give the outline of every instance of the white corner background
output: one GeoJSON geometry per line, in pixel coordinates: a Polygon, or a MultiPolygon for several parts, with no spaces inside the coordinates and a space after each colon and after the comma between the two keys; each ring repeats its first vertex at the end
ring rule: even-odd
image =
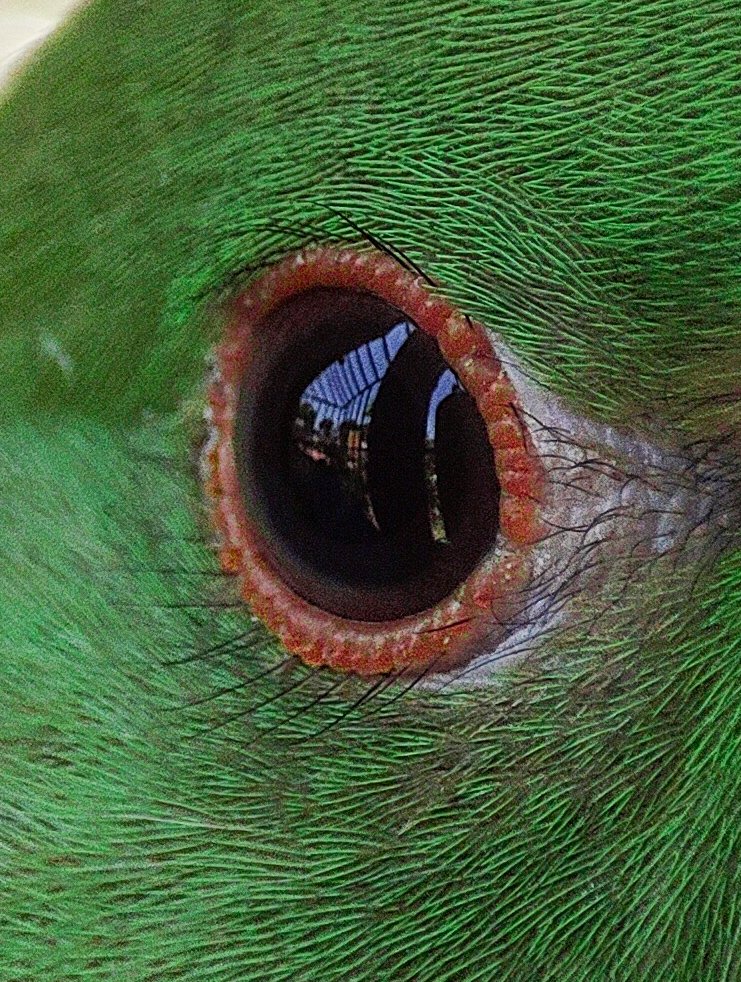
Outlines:
{"type": "Polygon", "coordinates": [[[71,10],[80,5],[83,0],[0,0],[0,87],[7,82],[8,78],[19,68],[23,61],[58,25],[71,10]]]}

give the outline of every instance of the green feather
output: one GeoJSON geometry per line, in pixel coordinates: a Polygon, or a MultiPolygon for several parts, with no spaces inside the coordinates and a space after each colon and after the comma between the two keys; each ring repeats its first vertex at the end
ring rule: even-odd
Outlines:
{"type": "Polygon", "coordinates": [[[220,330],[220,302],[248,272],[308,241],[361,242],[359,227],[404,251],[465,310],[502,336],[542,384],[591,418],[611,423],[632,419],[654,436],[669,422],[691,439],[722,434],[737,465],[725,484],[739,506],[741,291],[741,92],[738,67],[741,13],[731,0],[511,3],[190,0],[100,1],[84,9],[14,84],[0,109],[0,448],[1,806],[0,977],[11,979],[418,980],[733,982],[741,976],[741,708],[741,550],[733,527],[721,554],[705,552],[672,576],[648,571],[591,636],[576,627],[529,662],[476,691],[406,692],[293,666],[234,599],[203,539],[198,490],[188,465],[190,404],[198,401],[205,354],[220,330]]]}

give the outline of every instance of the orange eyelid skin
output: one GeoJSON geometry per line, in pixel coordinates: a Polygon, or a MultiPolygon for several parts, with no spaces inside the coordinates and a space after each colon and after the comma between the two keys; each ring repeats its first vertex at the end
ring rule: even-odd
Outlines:
{"type": "Polygon", "coordinates": [[[326,246],[305,249],[290,255],[259,278],[235,300],[225,339],[215,348],[214,371],[207,395],[208,439],[201,453],[202,473],[211,516],[218,534],[220,562],[223,570],[239,577],[242,598],[278,637],[285,648],[310,666],[324,666],[365,676],[404,670],[437,669],[461,660],[482,638],[492,636],[519,604],[530,575],[529,548],[546,534],[539,515],[545,484],[543,468],[520,417],[516,392],[495,354],[485,328],[466,317],[442,297],[432,294],[425,282],[387,255],[326,246]],[[270,546],[245,512],[237,476],[233,440],[240,385],[256,346],[272,343],[262,332],[265,316],[284,300],[317,286],[371,291],[402,311],[419,328],[435,338],[444,357],[475,401],[487,426],[500,488],[499,527],[496,555],[488,554],[454,592],[432,607],[417,614],[386,622],[351,620],[321,610],[291,590],[270,560],[270,546]]]}

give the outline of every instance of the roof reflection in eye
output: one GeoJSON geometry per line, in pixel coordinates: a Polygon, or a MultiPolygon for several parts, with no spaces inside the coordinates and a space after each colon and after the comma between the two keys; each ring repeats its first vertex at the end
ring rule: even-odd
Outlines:
{"type": "MultiPolygon", "coordinates": [[[[423,457],[415,457],[418,473],[411,475],[414,483],[422,488],[418,498],[425,502],[430,538],[437,543],[449,543],[440,495],[436,435],[448,417],[441,405],[455,393],[462,397],[464,389],[450,368],[442,367],[428,384],[429,398],[407,408],[400,416],[373,412],[382,388],[393,387],[395,359],[403,347],[413,346],[414,324],[404,320],[380,337],[357,347],[321,371],[302,393],[292,429],[293,447],[290,467],[294,486],[305,510],[310,511],[315,522],[324,524],[329,535],[353,542],[383,533],[374,502],[380,489],[371,492],[370,475],[393,466],[403,441],[402,430],[411,430],[423,439],[423,457]],[[369,446],[382,458],[377,466],[369,460],[369,446]]],[[[397,497],[410,498],[408,487],[397,491],[397,497]]],[[[383,526],[395,524],[386,513],[383,526]]],[[[403,502],[391,502],[397,514],[403,502]]]]}

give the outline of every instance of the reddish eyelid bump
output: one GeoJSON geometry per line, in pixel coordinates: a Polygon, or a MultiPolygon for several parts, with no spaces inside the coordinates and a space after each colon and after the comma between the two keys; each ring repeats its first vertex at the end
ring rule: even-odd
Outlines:
{"type": "Polygon", "coordinates": [[[233,303],[226,337],[216,346],[206,408],[209,435],[201,459],[204,488],[219,543],[219,558],[224,571],[239,577],[241,596],[288,650],[312,667],[328,667],[365,676],[445,666],[460,659],[484,637],[490,637],[496,624],[511,616],[528,582],[530,547],[546,535],[539,514],[545,485],[543,468],[520,417],[516,392],[494,352],[486,330],[429,289],[423,280],[387,255],[326,246],[300,249],[257,278],[233,303]],[[448,597],[421,613],[386,622],[351,620],[320,610],[290,589],[270,560],[270,547],[245,512],[235,464],[233,437],[240,386],[257,346],[277,341],[265,335],[265,316],[285,300],[318,286],[371,291],[402,311],[416,326],[436,339],[442,353],[474,400],[487,426],[500,488],[498,545],[448,597]]]}

